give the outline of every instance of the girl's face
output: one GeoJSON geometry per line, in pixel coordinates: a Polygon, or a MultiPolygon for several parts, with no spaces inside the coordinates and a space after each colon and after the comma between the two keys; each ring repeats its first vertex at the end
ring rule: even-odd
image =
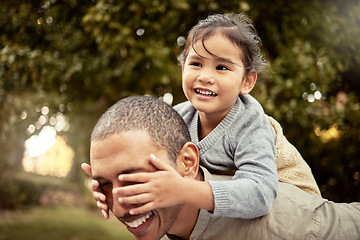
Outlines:
{"type": "Polygon", "coordinates": [[[194,44],[194,49],[191,48],[183,65],[182,72],[182,84],[184,93],[187,98],[200,113],[215,116],[221,119],[225,116],[234,104],[237,98],[240,93],[244,95],[249,93],[252,89],[256,81],[256,72],[251,72],[245,77],[245,68],[242,61],[242,50],[240,49],[225,37],[217,35],[204,41],[205,49],[200,40],[194,44]]]}

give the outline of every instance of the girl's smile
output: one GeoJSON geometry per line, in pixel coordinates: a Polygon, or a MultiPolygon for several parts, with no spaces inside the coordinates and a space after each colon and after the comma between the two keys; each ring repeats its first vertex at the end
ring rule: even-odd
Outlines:
{"type": "Polygon", "coordinates": [[[215,97],[218,95],[214,92],[213,92],[210,90],[200,88],[196,88],[195,90],[196,94],[197,94],[210,97],[215,97]]]}

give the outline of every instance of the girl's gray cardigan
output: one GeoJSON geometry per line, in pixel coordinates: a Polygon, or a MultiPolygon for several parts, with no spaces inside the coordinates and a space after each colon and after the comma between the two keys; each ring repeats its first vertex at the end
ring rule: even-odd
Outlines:
{"type": "Polygon", "coordinates": [[[230,174],[234,175],[232,180],[222,181],[209,181],[214,195],[215,206],[214,215],[251,219],[265,215],[269,212],[277,193],[278,179],[275,158],[275,135],[271,125],[260,104],[251,95],[240,95],[235,104],[224,118],[210,134],[200,141],[198,138],[198,126],[199,122],[198,111],[194,108],[190,102],[185,102],[173,107],[184,119],[188,127],[192,141],[198,146],[200,157],[200,164],[206,168],[212,173],[226,174],[230,174]]]}

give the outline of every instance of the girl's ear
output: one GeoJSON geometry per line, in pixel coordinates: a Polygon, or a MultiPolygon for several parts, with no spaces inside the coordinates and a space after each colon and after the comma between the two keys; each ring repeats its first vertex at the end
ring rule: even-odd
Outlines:
{"type": "Polygon", "coordinates": [[[251,92],[251,91],[254,87],[256,83],[257,77],[257,72],[253,70],[252,70],[244,77],[243,81],[242,85],[243,85],[241,90],[240,91],[241,94],[244,95],[245,95],[251,92]]]}
{"type": "Polygon", "coordinates": [[[199,156],[198,149],[195,144],[191,142],[186,142],[182,148],[177,160],[177,169],[180,174],[185,177],[194,178],[196,178],[198,173],[199,167],[199,156]]]}

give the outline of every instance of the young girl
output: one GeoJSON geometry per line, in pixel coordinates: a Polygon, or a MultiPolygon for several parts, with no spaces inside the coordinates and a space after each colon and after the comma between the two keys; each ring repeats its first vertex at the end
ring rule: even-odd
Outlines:
{"type": "Polygon", "coordinates": [[[259,103],[248,94],[253,88],[256,82],[257,74],[264,64],[259,46],[260,41],[249,19],[242,15],[212,15],[198,24],[190,31],[183,54],[182,84],[185,95],[189,101],[175,107],[188,125],[192,141],[198,145],[201,162],[210,172],[223,173],[229,171],[235,173],[232,181],[223,181],[209,182],[212,191],[214,207],[204,209],[213,210],[214,215],[218,215],[243,218],[255,218],[267,214],[275,198],[278,180],[275,158],[275,140],[274,133],[259,103]]]}
{"type": "MultiPolygon", "coordinates": [[[[188,127],[192,141],[198,145],[201,164],[213,173],[234,175],[231,181],[200,182],[196,181],[191,182],[182,180],[171,181],[177,174],[168,166],[159,165],[154,156],[150,157],[155,167],[165,173],[159,177],[161,184],[168,191],[156,191],[152,184],[146,184],[153,180],[152,172],[148,176],[133,174],[119,176],[119,180],[125,181],[145,183],[114,190],[114,193],[119,195],[119,201],[125,204],[139,204],[139,207],[133,209],[129,214],[140,214],[149,210],[189,202],[216,215],[250,219],[262,216],[268,213],[276,196],[278,179],[275,158],[275,141],[282,132],[277,127],[277,123],[266,116],[261,106],[254,98],[249,95],[257,80],[257,73],[261,71],[265,64],[260,48],[260,40],[250,20],[243,14],[229,14],[221,15],[217,14],[199,22],[189,33],[183,54],[182,67],[183,91],[189,101],[178,105],[174,107],[184,119],[188,127]],[[176,195],[176,199],[169,197],[176,195]]],[[[299,172],[311,182],[306,186],[318,190],[309,168],[301,157],[298,164],[290,170],[290,166],[284,166],[289,171],[293,171],[296,176],[299,172]]],[[[102,196],[95,192],[99,208],[107,209],[102,196]]],[[[287,177],[279,180],[287,181],[287,177]]]]}

